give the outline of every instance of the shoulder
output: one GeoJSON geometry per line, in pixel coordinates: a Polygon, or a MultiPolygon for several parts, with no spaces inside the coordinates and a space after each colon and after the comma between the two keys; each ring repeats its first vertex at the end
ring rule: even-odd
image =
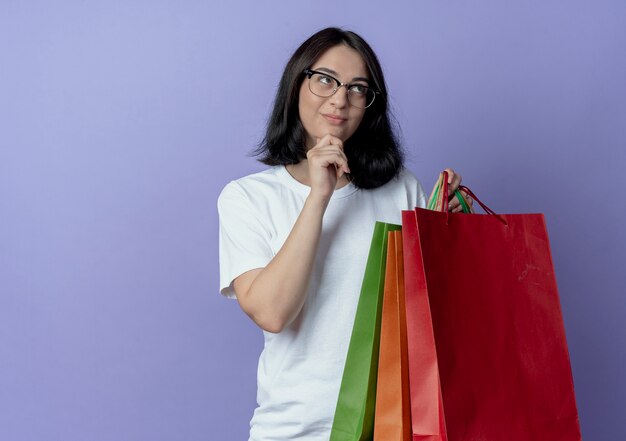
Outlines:
{"type": "Polygon", "coordinates": [[[222,190],[218,198],[218,205],[222,202],[232,199],[253,199],[260,194],[268,192],[280,185],[279,167],[275,166],[259,172],[255,173],[230,181],[222,190]]]}
{"type": "Polygon", "coordinates": [[[399,172],[396,178],[399,181],[404,183],[408,183],[412,184],[419,183],[419,181],[415,174],[407,168],[406,167],[402,167],[399,172]]]}
{"type": "Polygon", "coordinates": [[[403,166],[399,171],[397,175],[388,182],[379,188],[385,191],[401,189],[410,189],[421,188],[421,184],[413,172],[403,166]]]}
{"type": "Polygon", "coordinates": [[[373,190],[378,196],[391,197],[406,200],[408,201],[409,206],[418,206],[423,207],[426,203],[426,196],[421,183],[412,171],[404,167],[402,167],[399,172],[394,178],[384,185],[378,188],[373,190]]]}

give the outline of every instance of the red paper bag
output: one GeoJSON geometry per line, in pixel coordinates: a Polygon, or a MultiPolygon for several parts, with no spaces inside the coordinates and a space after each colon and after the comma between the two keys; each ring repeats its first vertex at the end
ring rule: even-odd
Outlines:
{"type": "Polygon", "coordinates": [[[437,440],[462,441],[477,440],[500,441],[575,441],[581,439],[570,365],[556,283],[544,218],[539,214],[509,215],[474,215],[441,213],[417,208],[403,214],[404,252],[414,257],[405,261],[406,298],[413,435],[414,440],[437,440]],[[418,339],[426,347],[412,347],[418,339]],[[424,334],[411,339],[416,329],[424,334]],[[428,304],[428,311],[414,309],[428,304]]]}
{"type": "Polygon", "coordinates": [[[413,441],[447,441],[446,435],[436,350],[422,258],[416,219],[414,211],[402,211],[403,252],[407,338],[412,434],[413,441]]]}

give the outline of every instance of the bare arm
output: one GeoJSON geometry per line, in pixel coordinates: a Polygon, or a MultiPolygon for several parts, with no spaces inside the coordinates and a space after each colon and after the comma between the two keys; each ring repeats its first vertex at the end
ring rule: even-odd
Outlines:
{"type": "Polygon", "coordinates": [[[269,332],[279,332],[292,322],[299,313],[305,301],[314,261],[322,229],[322,221],[325,211],[338,179],[344,173],[349,171],[341,140],[327,135],[320,140],[316,146],[307,152],[308,164],[308,177],[311,187],[311,191],[288,237],[279,251],[266,267],[246,272],[234,280],[234,288],[241,308],[263,329],[269,332]]]}
{"type": "Polygon", "coordinates": [[[305,301],[312,268],[321,232],[322,220],[326,206],[326,202],[308,197],[306,202],[290,234],[280,250],[265,268],[248,271],[234,280],[234,288],[241,307],[260,327],[269,332],[279,332],[297,316],[305,301]]]}

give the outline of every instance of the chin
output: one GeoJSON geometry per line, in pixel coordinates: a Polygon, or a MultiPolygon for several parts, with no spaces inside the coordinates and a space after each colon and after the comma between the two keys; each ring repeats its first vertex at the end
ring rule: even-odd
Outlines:
{"type": "Polygon", "coordinates": [[[341,129],[338,129],[335,127],[329,129],[327,133],[328,133],[340,139],[344,142],[350,137],[346,135],[346,131],[341,129]]]}

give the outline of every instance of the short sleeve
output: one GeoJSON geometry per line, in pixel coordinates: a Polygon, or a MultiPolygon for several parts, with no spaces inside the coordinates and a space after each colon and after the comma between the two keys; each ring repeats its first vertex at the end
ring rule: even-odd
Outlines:
{"type": "Polygon", "coordinates": [[[270,231],[263,224],[251,201],[240,186],[234,180],[223,189],[218,199],[219,227],[219,255],[220,277],[220,291],[225,297],[236,298],[232,284],[233,280],[243,273],[253,269],[265,267],[274,256],[270,243],[270,231]]]}
{"type": "Polygon", "coordinates": [[[401,175],[407,194],[408,200],[407,199],[408,209],[412,209],[415,207],[426,208],[427,204],[427,196],[420,181],[413,172],[406,168],[403,168],[401,175]]]}
{"type": "Polygon", "coordinates": [[[427,204],[427,197],[425,192],[419,180],[417,180],[417,196],[415,206],[421,208],[426,208],[427,204]]]}

